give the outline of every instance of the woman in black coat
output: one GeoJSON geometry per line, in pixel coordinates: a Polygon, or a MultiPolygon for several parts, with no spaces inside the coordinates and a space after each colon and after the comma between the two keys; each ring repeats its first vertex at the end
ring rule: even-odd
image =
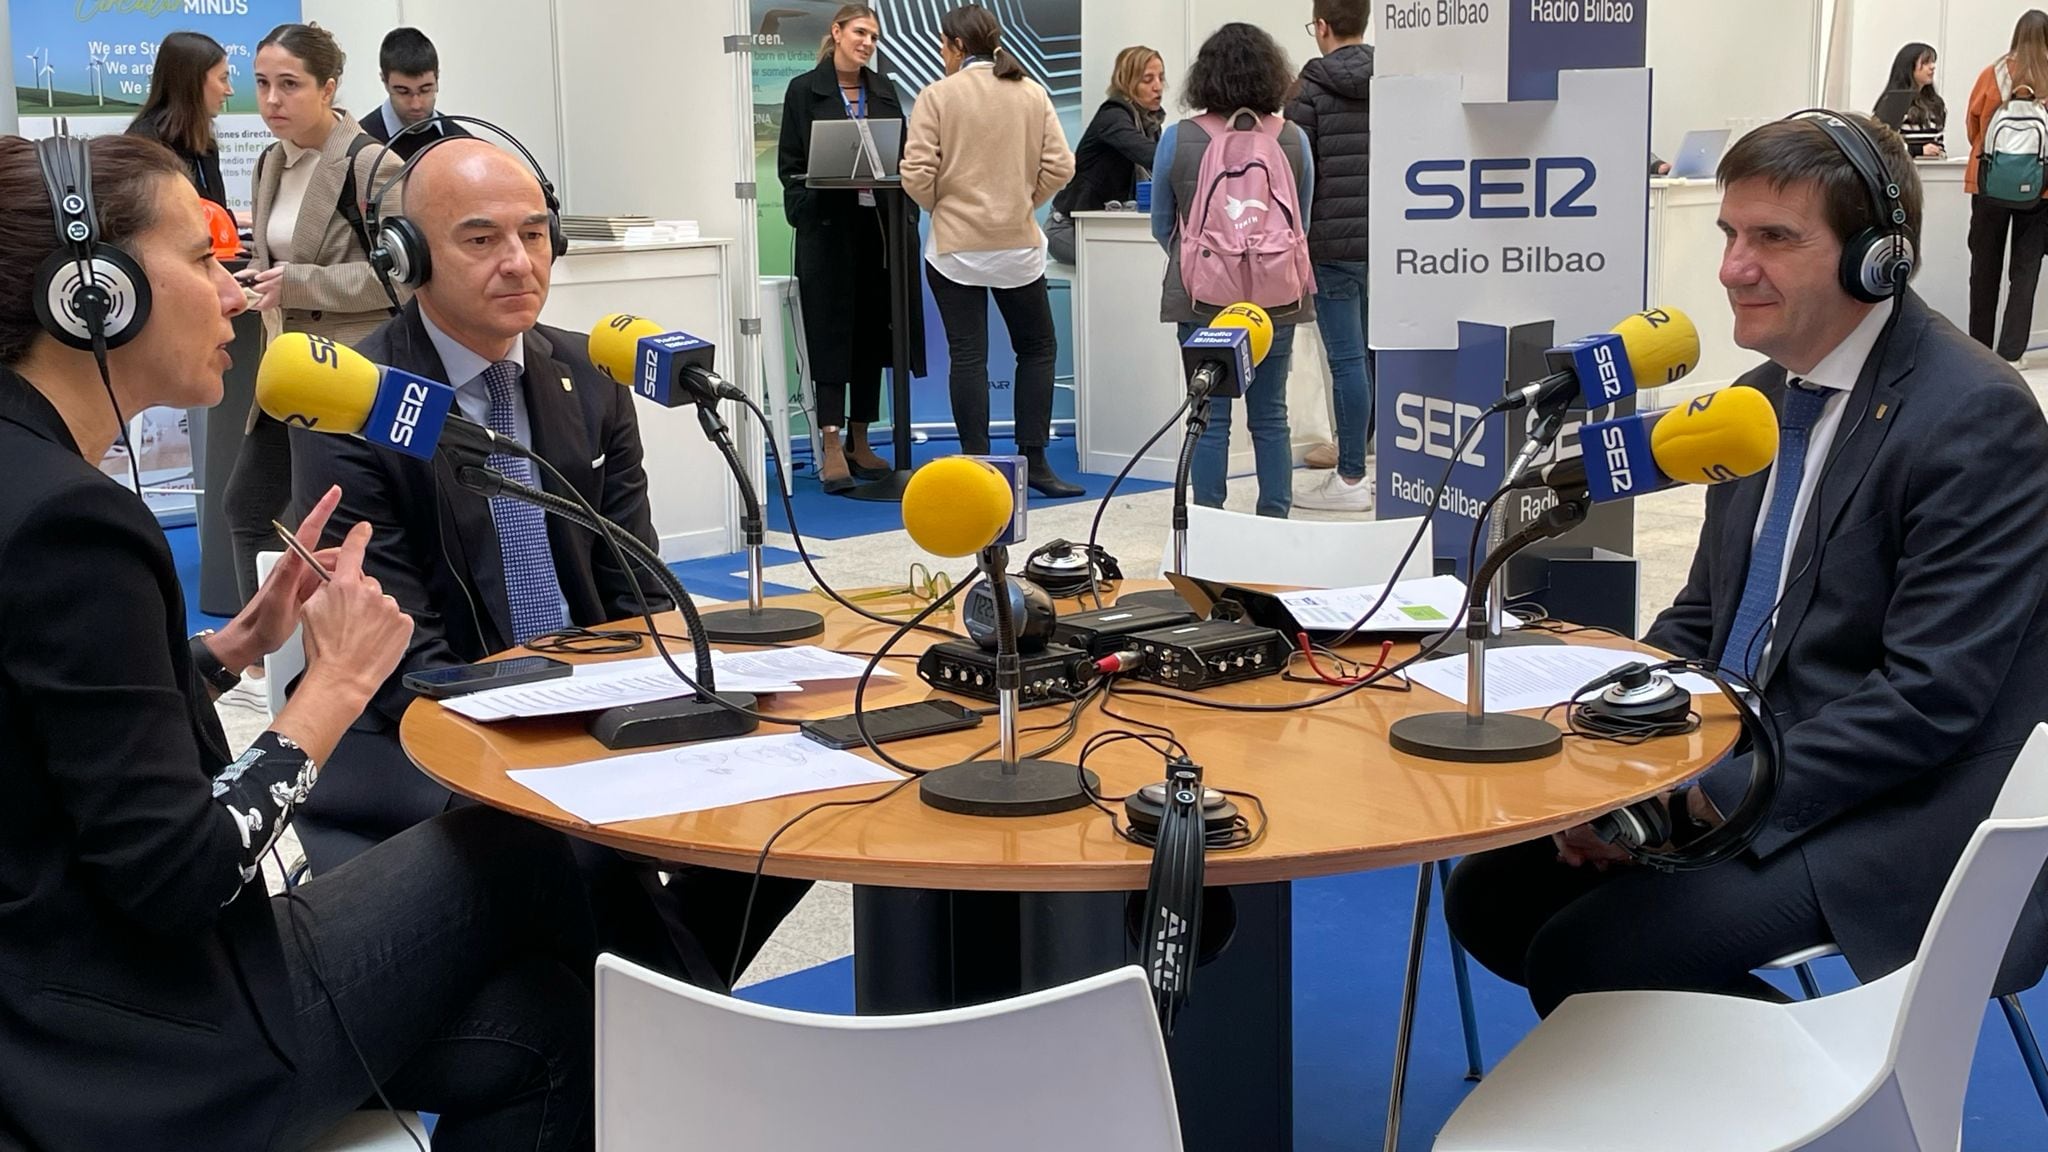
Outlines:
{"type": "Polygon", "coordinates": [[[225,50],[217,41],[199,32],[181,31],[168,34],[159,46],[145,103],[126,132],[159,141],[178,155],[201,196],[229,209],[212,120],[233,93],[225,50]]]}
{"type": "Polygon", "coordinates": [[[1074,262],[1073,213],[1100,210],[1108,203],[1134,200],[1137,182],[1151,179],[1150,170],[1163,124],[1164,65],[1162,55],[1147,46],[1132,46],[1119,52],[1113,71],[1108,99],[1100,106],[1075,151],[1076,176],[1055,199],[1046,231],[1050,256],[1062,263],[1074,262]]]}
{"type": "MultiPolygon", "coordinates": [[[[882,479],[894,470],[868,443],[868,426],[879,418],[881,374],[892,358],[888,258],[885,254],[883,209],[901,212],[901,250],[893,257],[915,273],[919,209],[903,194],[809,189],[804,186],[812,124],[821,120],[905,118],[902,101],[894,84],[879,71],[868,69],[880,37],[878,14],[866,5],[851,4],[839,9],[814,71],[794,78],[786,91],[778,154],[778,173],[784,188],[785,215],[795,231],[795,257],[809,366],[817,397],[812,448],[820,479],[828,493],[854,488],[856,479],[882,479]]],[[[910,373],[924,374],[922,308],[913,305],[909,319],[910,373]]]]}

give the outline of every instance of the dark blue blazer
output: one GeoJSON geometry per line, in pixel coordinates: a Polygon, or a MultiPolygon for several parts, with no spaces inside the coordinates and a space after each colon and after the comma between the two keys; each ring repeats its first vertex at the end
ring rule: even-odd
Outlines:
{"type": "MultiPolygon", "coordinates": [[[[2021,745],[2048,709],[2048,419],[2018,374],[1909,292],[1851,394],[1797,541],[1762,677],[1765,697],[1784,731],[1785,784],[1752,851],[1763,858],[1794,851],[1803,855],[1829,929],[1859,978],[1870,981],[1912,960],[1935,905],[1967,841],[1989,812],[2021,745]]],[[[1740,600],[1768,472],[1710,489],[1704,526],[1687,585],[1644,638],[1675,654],[1719,659],[1740,600]]],[[[2048,907],[2038,889],[2025,909],[1997,989],[2003,993],[2038,981],[2048,945],[2048,907]]],[[[1733,760],[1709,772],[1705,787],[1717,800],[1740,795],[1747,760],[1733,760]]],[[[1781,400],[1786,373],[1768,364],[1739,380],[1781,400]]]]}

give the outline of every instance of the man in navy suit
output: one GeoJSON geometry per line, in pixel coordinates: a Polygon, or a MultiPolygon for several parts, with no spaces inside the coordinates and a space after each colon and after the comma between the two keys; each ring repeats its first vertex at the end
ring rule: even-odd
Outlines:
{"type": "MultiPolygon", "coordinates": [[[[504,497],[487,499],[460,485],[445,452],[428,461],[381,450],[358,439],[294,430],[294,495],[305,506],[337,484],[345,494],[327,529],[335,538],[363,519],[377,526],[364,566],[416,621],[407,655],[331,758],[328,789],[300,811],[297,827],[315,872],[322,873],[456,803],[449,792],[415,768],[398,742],[398,724],[415,696],[400,682],[406,672],[470,663],[567,626],[592,626],[639,615],[632,585],[598,536],[504,497]]],[[[587,355],[587,336],[538,323],[552,277],[549,215],[537,177],[509,153],[474,138],[439,142],[419,158],[405,190],[409,217],[427,240],[428,274],[405,309],[356,347],[372,361],[456,386],[458,413],[534,450],[601,514],[656,547],[632,393],[599,373],[587,355]]],[[[737,937],[750,877],[711,869],[674,868],[664,887],[651,866],[633,865],[623,874],[610,851],[583,845],[611,947],[717,987],[758,947],[809,885],[764,876],[745,947],[737,937]],[[649,894],[666,922],[665,933],[643,914],[649,894]]],[[[534,487],[546,486],[528,462],[494,454],[488,464],[534,487]]]]}
{"type": "MultiPolygon", "coordinates": [[[[1780,421],[1779,455],[1769,472],[1709,489],[1702,535],[1686,586],[1644,639],[1680,656],[1715,659],[1756,679],[1783,732],[1783,781],[1762,831],[1739,859],[1702,871],[1669,874],[1638,866],[1587,828],[1463,860],[1446,891],[1447,918],[1458,939],[1490,970],[1527,988],[1540,1014],[1578,991],[1661,988],[1776,996],[1752,970],[1791,951],[1832,941],[1866,982],[1910,961],[1963,846],[1990,809],[2023,740],[2048,711],[2048,422],[2023,380],[1906,288],[1888,239],[1867,260],[1844,261],[1845,244],[1895,207],[1880,185],[1860,174],[1850,150],[1860,139],[1863,163],[1897,185],[1907,239],[1919,241],[1920,183],[1897,135],[1864,117],[1793,118],[1755,129],[1720,162],[1725,252],[1720,274],[1734,312],[1735,342],[1770,359],[1740,380],[1771,397],[1780,421]]],[[[1746,753],[1727,759],[1668,802],[1710,825],[1743,802],[1750,766],[1746,753]]],[[[2043,903],[2038,891],[2025,910],[1995,992],[2026,988],[2042,973],[2043,903]]]]}

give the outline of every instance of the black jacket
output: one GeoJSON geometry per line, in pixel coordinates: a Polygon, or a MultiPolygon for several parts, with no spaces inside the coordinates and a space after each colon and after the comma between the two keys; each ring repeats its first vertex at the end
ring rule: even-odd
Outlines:
{"type": "Polygon", "coordinates": [[[1075,149],[1075,177],[1053,200],[1054,209],[1064,214],[1098,210],[1109,202],[1134,200],[1136,185],[1153,162],[1164,119],[1158,114],[1149,114],[1122,99],[1113,98],[1102,103],[1075,149]]]}
{"type": "Polygon", "coordinates": [[[1287,106],[1285,116],[1305,129],[1315,162],[1316,182],[1311,216],[1310,249],[1314,261],[1367,261],[1370,169],[1370,84],[1374,71],[1374,48],[1368,45],[1353,45],[1308,62],[1300,75],[1297,93],[1287,106]]]}
{"type": "MultiPolygon", "coordinates": [[[[1752,851],[1761,856],[1800,852],[1834,939],[1858,976],[1867,983],[1912,959],[1954,865],[1993,803],[2023,742],[2048,709],[2048,425],[2037,402],[2013,370],[1908,293],[1884,351],[1867,364],[1843,411],[1816,496],[1795,542],[1762,680],[1765,698],[1780,719],[1786,754],[1784,786],[1752,851]]],[[[1687,585],[1644,637],[1652,645],[1689,657],[1719,658],[1733,625],[1769,472],[1710,488],[1699,546],[1687,585]]],[[[2024,909],[1996,989],[2002,994],[2032,985],[2042,973],[2048,909],[2038,888],[2024,909]]],[[[1733,759],[1708,773],[1705,786],[1718,803],[1735,804],[1746,767],[1733,759]]],[[[1784,369],[1769,364],[1741,378],[1778,402],[1786,386],[1784,369]]]]}
{"type": "Polygon", "coordinates": [[[236,820],[213,792],[260,781],[262,761],[250,761],[230,780],[228,746],[188,649],[183,597],[165,535],[141,501],[82,458],[61,418],[45,399],[12,373],[0,371],[0,684],[0,987],[0,1148],[201,1150],[266,1148],[288,1102],[295,1040],[293,1002],[273,912],[236,820]]]}
{"type": "Polygon", "coordinates": [[[218,147],[206,153],[196,153],[165,138],[161,119],[152,115],[138,115],[125,132],[159,141],[171,149],[185,163],[188,175],[201,195],[224,208],[228,207],[227,194],[222,177],[218,147]]]}
{"type": "MultiPolygon", "coordinates": [[[[415,696],[401,682],[405,672],[469,663],[513,647],[511,611],[496,528],[487,499],[459,485],[446,452],[429,461],[375,448],[356,438],[292,430],[294,505],[302,511],[337,483],[344,495],[327,528],[327,543],[336,544],[358,520],[376,525],[364,567],[416,622],[407,655],[334,753],[335,765],[300,814],[299,827],[317,871],[332,866],[335,855],[314,847],[323,834],[340,828],[359,836],[358,850],[444,811],[450,794],[411,766],[397,746],[397,725],[415,696]]],[[[523,390],[535,451],[564,475],[598,512],[656,546],[632,393],[601,375],[587,357],[587,336],[540,325],[525,336],[523,390]]],[[[548,521],[553,560],[572,624],[591,626],[639,614],[631,585],[597,536],[552,517],[548,521]]],[[[414,301],[356,348],[373,361],[436,380],[449,378],[414,301]]],[[[649,588],[650,603],[662,611],[667,598],[649,588]]]]}
{"type": "MultiPolygon", "coordinates": [[[[435,126],[408,134],[392,150],[401,162],[407,161],[433,141],[445,137],[465,137],[471,135],[460,123],[443,119],[437,116],[435,126]]],[[[364,131],[379,143],[388,145],[392,137],[401,129],[401,125],[386,121],[385,106],[381,105],[358,121],[364,131]]],[[[381,185],[384,178],[381,172],[378,178],[381,185]]]]}
{"type": "MultiPolygon", "coordinates": [[[[920,292],[919,208],[902,192],[878,193],[878,208],[862,207],[856,190],[811,190],[804,185],[813,122],[848,118],[830,57],[809,72],[793,78],[786,91],[777,160],[786,218],[794,230],[794,261],[801,299],[807,353],[812,378],[826,383],[861,383],[889,361],[890,345],[888,261],[898,261],[910,282],[914,301],[920,292]],[[882,212],[892,206],[899,215],[901,242],[894,256],[884,253],[882,212]],[[873,309],[871,322],[861,323],[855,306],[864,300],[873,309]]],[[[866,69],[867,115],[869,119],[908,119],[896,86],[879,70],[866,69]]],[[[925,375],[923,308],[911,307],[908,328],[911,375],[925,375]]]]}

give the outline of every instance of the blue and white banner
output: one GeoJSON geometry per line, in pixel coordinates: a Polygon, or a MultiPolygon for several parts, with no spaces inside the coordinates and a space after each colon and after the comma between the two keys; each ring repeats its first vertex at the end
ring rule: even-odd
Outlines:
{"type": "Polygon", "coordinates": [[[1569,70],[1639,68],[1646,62],[1646,0],[1381,0],[1378,10],[1376,76],[1452,75],[1458,77],[1464,102],[1483,103],[1557,99],[1559,73],[1569,70]]]}

